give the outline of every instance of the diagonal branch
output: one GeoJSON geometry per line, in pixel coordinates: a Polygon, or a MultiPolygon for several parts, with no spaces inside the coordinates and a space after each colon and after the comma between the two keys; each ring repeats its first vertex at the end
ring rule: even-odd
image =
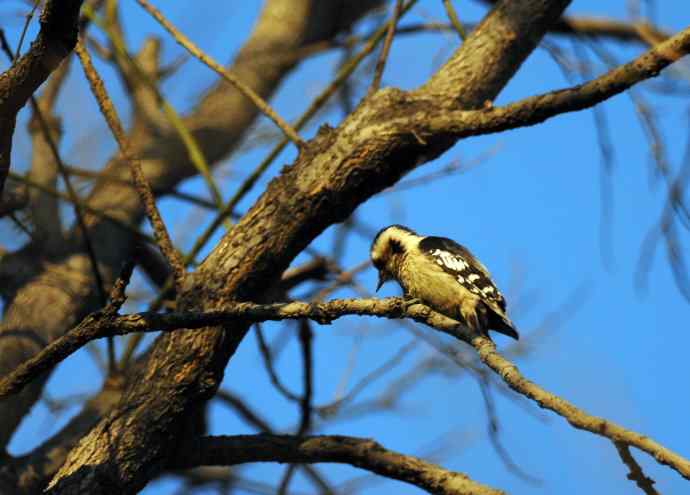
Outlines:
{"type": "Polygon", "coordinates": [[[119,316],[103,311],[92,314],[65,336],[49,345],[38,355],[25,363],[0,382],[0,398],[17,392],[32,379],[93,339],[114,335],[120,335],[133,332],[170,331],[231,324],[235,321],[259,321],[308,318],[324,324],[346,315],[365,315],[389,318],[410,318],[453,336],[473,346],[483,363],[500,376],[513,390],[566,419],[574,427],[599,435],[621,444],[633,446],[653,456],[659,463],[667,465],[686,478],[690,480],[690,461],[673,452],[646,436],[625,428],[611,421],[591,415],[563,399],[545,390],[522,376],[515,365],[497,352],[494,342],[484,336],[473,335],[463,325],[420,304],[412,304],[401,298],[380,299],[343,299],[320,303],[297,302],[259,305],[250,303],[233,303],[223,310],[197,313],[143,313],[119,316]]]}
{"type": "MultiPolygon", "coordinates": [[[[0,374],[4,375],[35,354],[47,343],[57,339],[99,306],[89,264],[79,240],[78,228],[67,234],[64,257],[56,262],[42,258],[31,261],[35,271],[18,286],[12,286],[13,298],[3,309],[4,316],[0,329],[0,374]]],[[[300,61],[292,57],[287,61],[282,54],[298,51],[313,43],[329,42],[383,0],[266,0],[252,31],[232,62],[230,70],[244,81],[251,81],[252,88],[265,99],[269,98],[300,61]]],[[[145,214],[136,191],[128,184],[98,181],[83,209],[96,215],[88,221],[107,282],[111,283],[124,259],[128,257],[136,230],[130,227],[139,222],[145,214]]],[[[205,93],[183,121],[199,143],[209,163],[216,164],[234,149],[258,113],[256,107],[233,87],[221,80],[205,93]]],[[[198,173],[188,156],[187,150],[176,130],[149,126],[131,128],[129,135],[135,155],[140,158],[147,178],[156,194],[160,196],[176,188],[181,181],[198,173]]],[[[47,375],[0,405],[0,446],[5,446],[23,418],[39,397],[47,375]]],[[[107,175],[129,178],[128,165],[117,152],[105,167],[107,175]]],[[[17,271],[15,262],[5,255],[2,260],[2,270],[6,273],[17,271]]],[[[157,451],[145,445],[149,454],[157,451]]],[[[50,195],[55,192],[39,187],[50,195]]]]}
{"type": "Polygon", "coordinates": [[[3,190],[5,181],[10,168],[10,154],[16,116],[19,110],[24,106],[28,99],[59,65],[75,46],[77,39],[79,13],[83,0],[49,0],[44,7],[40,20],[41,28],[29,51],[24,55],[5,72],[0,75],[0,196],[3,190]]]}
{"type": "MultiPolygon", "coordinates": [[[[372,120],[398,112],[389,90],[380,90],[361,104],[334,131],[325,126],[290,166],[284,168],[247,213],[220,242],[189,279],[177,300],[180,311],[221,309],[228,301],[258,299],[303,249],[329,226],[348,217],[355,208],[417,166],[434,158],[454,144],[446,135],[425,145],[411,139],[376,134],[372,120]]],[[[152,346],[144,369],[129,382],[125,403],[97,425],[72,452],[47,489],[48,493],[62,493],[81,487],[96,492],[114,487],[125,492],[140,490],[166,463],[178,447],[177,438],[190,412],[215,393],[223,377],[226,366],[248,331],[248,325],[239,322],[225,327],[207,327],[191,332],[164,333],[152,346]]],[[[465,108],[479,108],[487,98],[493,100],[540,41],[549,25],[558,18],[569,4],[569,0],[511,0],[502,2],[485,19],[442,69],[421,90],[433,98],[459,101],[465,108]]]]}
{"type": "Polygon", "coordinates": [[[655,481],[645,475],[641,467],[633,457],[629,449],[628,445],[620,442],[613,442],[624,464],[628,467],[630,471],[627,476],[628,479],[635,482],[638,487],[647,495],[659,495],[654,487],[655,481]]]}
{"type": "Polygon", "coordinates": [[[376,65],[372,82],[369,91],[369,95],[379,89],[383,73],[395,33],[397,25],[401,15],[403,7],[403,0],[396,0],[396,2],[392,18],[389,22],[387,31],[383,46],[376,65]]]}
{"type": "Polygon", "coordinates": [[[232,73],[226,70],[217,62],[201,50],[168,21],[159,11],[146,0],[137,0],[140,5],[165,29],[170,33],[173,38],[193,56],[199,60],[236,88],[250,100],[260,111],[274,122],[293,143],[299,147],[303,146],[304,142],[299,136],[296,130],[277,114],[263,98],[259,95],[248,85],[244,83],[232,73]]]}
{"type": "Polygon", "coordinates": [[[568,421],[573,427],[599,435],[621,444],[633,446],[649,454],[658,462],[668,466],[690,481],[690,461],[659,444],[647,436],[627,429],[607,419],[590,415],[567,401],[545,390],[522,376],[516,366],[497,352],[495,345],[490,339],[482,336],[473,337],[471,344],[475,349],[483,362],[503,379],[510,388],[534,401],[541,407],[551,410],[568,421]]]}
{"type": "Polygon", "coordinates": [[[460,38],[464,41],[467,37],[465,29],[462,24],[456,12],[451,0],[443,0],[443,4],[446,11],[448,17],[454,30],[456,31],[460,38]]]}
{"type": "Polygon", "coordinates": [[[88,53],[81,43],[77,43],[75,50],[81,62],[92,92],[107,123],[118,144],[122,154],[129,164],[133,181],[139,194],[141,201],[145,208],[159,247],[169,263],[175,275],[176,286],[180,288],[185,276],[185,268],[180,255],[173,245],[156,204],[153,192],[144,174],[140,161],[135,157],[131,146],[118,117],[115,108],[106,91],[102,80],[95,70],[88,53]]]}
{"type": "MultiPolygon", "coordinates": [[[[505,106],[472,111],[452,110],[443,107],[435,108],[428,104],[413,115],[412,120],[415,133],[423,138],[441,133],[448,133],[458,137],[464,137],[497,132],[534,125],[561,114],[589,108],[618,94],[647,79],[658,76],[662,70],[690,52],[690,26],[667,40],[655,46],[634,60],[584,84],[527,98],[505,106]]],[[[392,127],[402,123],[409,116],[401,118],[400,122],[390,121],[392,127]]]]}
{"type": "Polygon", "coordinates": [[[323,303],[313,303],[295,302],[260,305],[242,302],[227,304],[223,310],[200,312],[183,312],[159,313],[145,312],[120,316],[103,310],[96,311],[85,318],[74,328],[58,339],[48,345],[37,354],[0,380],[0,398],[17,393],[32,380],[93,340],[104,337],[129,334],[137,332],[168,332],[183,329],[203,328],[214,325],[231,324],[239,321],[261,321],[308,318],[325,325],[338,318],[349,315],[366,315],[390,318],[408,317],[454,335],[459,335],[468,343],[471,335],[458,328],[457,323],[421,305],[408,306],[405,300],[398,298],[382,299],[338,299],[323,303]]]}
{"type": "MultiPolygon", "coordinates": [[[[61,160],[56,160],[59,156],[56,145],[62,137],[62,121],[55,113],[54,108],[58,94],[64,83],[70,67],[69,58],[59,67],[49,79],[40,98],[30,97],[34,109],[33,115],[28,127],[32,140],[31,165],[28,174],[32,180],[52,188],[56,188],[58,176],[63,172],[57,168],[65,165],[61,160]]],[[[57,199],[49,195],[34,189],[30,191],[31,202],[30,207],[32,222],[37,235],[46,246],[48,252],[57,252],[64,239],[62,232],[62,222],[57,199]]],[[[75,195],[70,192],[71,187],[66,184],[69,196],[75,199],[75,195]]],[[[67,178],[63,173],[63,180],[67,178]]],[[[76,215],[79,208],[75,208],[76,215]]]]}
{"type": "Polygon", "coordinates": [[[328,462],[348,464],[393,479],[412,484],[430,493],[440,495],[498,495],[504,492],[476,482],[461,473],[451,471],[413,456],[405,455],[387,449],[373,440],[342,436],[311,436],[305,437],[282,435],[261,434],[253,435],[202,437],[192,442],[181,457],[174,462],[181,467],[188,468],[206,465],[234,465],[253,462],[310,463],[328,462]]]}
{"type": "Polygon", "coordinates": [[[628,22],[612,19],[593,17],[568,17],[564,16],[557,22],[552,25],[551,32],[561,34],[596,37],[607,37],[622,41],[641,41],[651,46],[664,40],[670,36],[653,25],[646,22],[628,22]]]}

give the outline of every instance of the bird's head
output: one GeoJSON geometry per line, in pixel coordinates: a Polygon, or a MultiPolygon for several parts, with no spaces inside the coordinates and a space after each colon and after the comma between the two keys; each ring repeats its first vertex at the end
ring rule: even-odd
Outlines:
{"type": "Polygon", "coordinates": [[[400,225],[391,225],[378,232],[371,245],[370,254],[371,261],[378,271],[379,275],[378,284],[376,290],[378,291],[385,282],[397,278],[400,263],[404,255],[411,246],[411,243],[416,241],[419,237],[410,229],[400,225]]]}

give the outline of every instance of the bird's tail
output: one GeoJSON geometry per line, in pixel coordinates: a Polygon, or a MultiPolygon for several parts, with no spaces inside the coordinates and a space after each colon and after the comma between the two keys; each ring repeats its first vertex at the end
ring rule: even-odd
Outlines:
{"type": "Polygon", "coordinates": [[[463,316],[469,327],[475,330],[488,334],[488,330],[493,330],[518,340],[519,335],[514,325],[504,313],[497,308],[490,307],[485,304],[481,304],[477,306],[476,310],[463,316]]]}

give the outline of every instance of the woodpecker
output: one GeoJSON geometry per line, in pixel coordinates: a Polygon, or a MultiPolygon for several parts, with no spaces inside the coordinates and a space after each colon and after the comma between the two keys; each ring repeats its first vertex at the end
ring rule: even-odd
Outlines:
{"type": "Polygon", "coordinates": [[[448,238],[432,236],[421,236],[403,225],[391,225],[378,232],[371,245],[370,257],[379,274],[377,292],[386,281],[395,279],[402,288],[406,297],[418,299],[433,309],[445,315],[463,322],[475,331],[486,335],[489,328],[518,340],[519,335],[506,313],[506,300],[493,282],[487,269],[463,246],[448,238]]]}

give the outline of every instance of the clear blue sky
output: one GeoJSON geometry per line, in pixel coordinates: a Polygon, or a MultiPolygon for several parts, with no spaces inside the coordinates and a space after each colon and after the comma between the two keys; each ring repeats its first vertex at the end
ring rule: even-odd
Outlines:
{"type": "MultiPolygon", "coordinates": [[[[449,236],[469,247],[485,262],[508,298],[509,307],[527,346],[515,359],[525,376],[587,411],[648,435],[682,455],[690,457],[687,350],[690,346],[690,307],[678,292],[663,248],[657,249],[644,293],[634,288],[643,239],[658,221],[665,197],[662,184],[651,179],[649,146],[629,98],[623,94],[604,104],[616,162],[610,177],[613,201],[606,240],[601,238],[601,160],[592,111],[561,116],[535,127],[463,141],[434,162],[425,165],[407,178],[423,176],[456,160],[465,165],[486,157],[467,171],[414,188],[382,193],[357,210],[356,218],[374,230],[393,222],[403,223],[423,233],[449,236]],[[578,310],[558,311],[575,298],[578,310]],[[606,264],[601,249],[613,255],[606,264]],[[558,323],[539,330],[545,321],[558,323]]],[[[508,470],[488,441],[485,408],[477,382],[466,375],[438,371],[406,393],[398,410],[325,425],[324,432],[374,438],[388,448],[422,456],[445,444],[439,464],[511,493],[636,493],[611,442],[573,429],[564,420],[526,401],[506,399],[510,394],[495,393],[503,445],[524,471],[543,480],[538,486],[527,483],[508,470]]],[[[354,354],[356,365],[346,384],[350,386],[412,339],[409,332],[394,323],[352,316],[325,327],[315,327],[316,404],[332,401],[354,354]]],[[[217,59],[226,62],[249,33],[261,2],[215,2],[204,11],[194,2],[156,2],[177,26],[217,59]]],[[[77,70],[59,103],[68,133],[61,148],[69,163],[81,166],[100,164],[115,148],[77,70]]],[[[227,368],[226,386],[241,395],[277,428],[293,428],[298,413],[272,389],[257,353],[255,339],[249,335],[227,368]]],[[[435,33],[395,39],[383,83],[409,90],[423,82],[458,45],[453,33],[435,33]]],[[[339,55],[327,54],[310,59],[288,79],[271,103],[288,120],[299,115],[318,91],[329,82],[339,55]]],[[[656,108],[671,168],[679,169],[688,133],[687,98],[644,91],[643,95],[656,108]]],[[[536,50],[495,104],[570,85],[544,50],[536,50]]],[[[60,366],[47,388],[52,398],[86,394],[98,390],[102,377],[86,352],[79,352],[60,366]]],[[[198,94],[216,78],[211,72],[192,59],[163,88],[180,111],[192,107],[198,94]]],[[[60,427],[78,408],[73,406],[56,420],[41,403],[14,438],[10,451],[20,454],[60,427]]],[[[200,226],[210,220],[171,200],[164,200],[163,213],[182,247],[190,247],[200,226]]],[[[226,198],[268,151],[264,146],[232,155],[218,170],[226,198]]],[[[689,485],[680,476],[641,453],[634,453],[661,493],[686,493],[689,485]]],[[[133,2],[123,2],[128,40],[134,50],[149,33],[163,34],[133,2]]],[[[658,25],[672,32],[685,27],[690,11],[685,2],[656,2],[658,25]]],[[[626,18],[626,2],[576,1],[568,13],[626,18]]],[[[213,405],[210,416],[211,434],[251,433],[225,406],[213,405]]],[[[280,356],[279,371],[292,390],[301,390],[301,364],[296,342],[280,356]]],[[[441,2],[422,1],[401,24],[445,19],[441,2]]],[[[25,171],[31,149],[24,130],[25,110],[15,137],[13,168],[25,171]]],[[[241,476],[277,485],[284,469],[270,464],[242,468],[241,476]]],[[[15,44],[22,23],[11,14],[24,8],[20,1],[0,5],[0,20],[15,44]]],[[[348,242],[343,265],[350,268],[367,257],[369,240],[355,234],[348,242]]],[[[398,376],[435,351],[421,341],[390,378],[398,376]]],[[[373,484],[362,493],[419,493],[418,489],[392,482],[373,484]]],[[[124,115],[127,103],[111,68],[99,66],[124,115]]],[[[462,20],[476,21],[483,10],[474,2],[454,1],[462,20]]],[[[318,467],[339,481],[363,474],[352,467],[318,467]]],[[[177,482],[167,479],[150,484],[144,494],[172,493],[177,482]]],[[[608,49],[625,62],[643,49],[637,44],[608,49]]],[[[0,241],[7,246],[18,246],[17,233],[2,223],[0,241]]],[[[163,58],[170,62],[183,51],[165,36],[163,58]]],[[[312,244],[328,255],[333,241],[333,228],[312,244]]],[[[313,123],[337,125],[343,115],[336,107],[313,123]]],[[[285,152],[262,183],[295,157],[292,149],[285,152]]],[[[385,379],[363,392],[361,399],[374,397],[390,382],[385,379]]],[[[372,269],[356,279],[370,291],[376,284],[372,269]]],[[[314,492],[301,475],[290,485],[301,493],[314,492]]],[[[200,180],[190,180],[183,189],[204,194],[200,180]]],[[[514,352],[514,343],[497,335],[499,348],[514,352]]],[[[689,64],[677,64],[687,87],[689,64]]],[[[259,186],[241,206],[247,208],[261,191],[259,186]]],[[[264,326],[270,337],[280,333],[277,325],[264,326]]],[[[564,50],[572,50],[568,41],[553,38],[564,50]]],[[[381,295],[398,294],[397,288],[390,284],[381,295]]],[[[274,131],[263,119],[259,126],[274,131]]],[[[336,296],[354,295],[346,289],[336,296]]],[[[369,79],[359,79],[360,90],[369,79]]]]}

